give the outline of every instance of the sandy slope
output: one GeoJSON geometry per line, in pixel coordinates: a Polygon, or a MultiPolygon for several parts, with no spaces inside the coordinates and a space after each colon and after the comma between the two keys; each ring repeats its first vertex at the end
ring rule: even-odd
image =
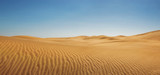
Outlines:
{"type": "Polygon", "coordinates": [[[10,37],[0,36],[0,75],[160,75],[160,40],[159,42],[160,36],[160,31],[153,31],[155,32],[151,32],[139,35],[131,36],[126,37],[126,36],[109,37],[107,36],[84,36],[64,38],[39,38],[27,36],[18,36],[10,37]]]}

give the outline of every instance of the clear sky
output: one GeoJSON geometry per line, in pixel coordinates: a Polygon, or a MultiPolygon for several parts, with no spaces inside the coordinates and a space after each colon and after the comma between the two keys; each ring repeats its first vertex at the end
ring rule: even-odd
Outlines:
{"type": "Polygon", "coordinates": [[[25,35],[41,37],[66,37],[84,35],[89,35],[87,36],[96,35],[106,35],[110,36],[123,35],[133,35],[137,34],[156,30],[160,30],[160,0],[0,0],[0,35],[6,36],[21,35],[25,35]]]}

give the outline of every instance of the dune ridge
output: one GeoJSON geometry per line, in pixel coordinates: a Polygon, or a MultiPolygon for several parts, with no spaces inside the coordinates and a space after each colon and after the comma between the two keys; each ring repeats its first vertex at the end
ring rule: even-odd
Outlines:
{"type": "Polygon", "coordinates": [[[155,30],[157,31],[154,31],[142,34],[136,35],[134,36],[137,38],[139,38],[149,40],[159,40],[160,42],[160,37],[159,39],[160,35],[160,30],[155,30]]]}
{"type": "Polygon", "coordinates": [[[30,36],[18,35],[20,36],[11,36],[17,38],[30,39],[42,39],[42,38],[30,36]]]}

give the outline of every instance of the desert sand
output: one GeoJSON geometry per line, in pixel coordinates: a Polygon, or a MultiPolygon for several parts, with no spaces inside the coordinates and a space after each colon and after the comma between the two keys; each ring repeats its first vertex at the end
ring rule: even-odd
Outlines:
{"type": "Polygon", "coordinates": [[[4,36],[0,36],[0,75],[160,75],[160,30],[149,32],[147,33],[130,36],[121,36],[123,35],[112,37],[102,35],[98,36],[83,36],[63,38],[42,38],[27,36],[10,36],[12,37],[4,36]]]}

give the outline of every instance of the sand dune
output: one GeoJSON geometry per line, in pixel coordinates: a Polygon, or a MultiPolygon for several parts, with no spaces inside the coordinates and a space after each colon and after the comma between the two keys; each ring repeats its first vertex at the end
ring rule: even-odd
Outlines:
{"type": "Polygon", "coordinates": [[[102,35],[98,36],[84,36],[72,37],[69,39],[81,39],[86,40],[99,39],[103,39],[114,40],[115,38],[114,37],[110,37],[102,35]]]}
{"type": "Polygon", "coordinates": [[[132,37],[137,38],[149,40],[159,40],[160,42],[160,37],[159,39],[160,35],[160,30],[156,30],[158,31],[147,32],[149,33],[139,34],[132,37]]]}
{"type": "Polygon", "coordinates": [[[12,36],[12,37],[25,39],[34,39],[34,40],[38,39],[42,39],[43,38],[29,36],[12,36]]]}
{"type": "Polygon", "coordinates": [[[139,35],[129,36],[118,36],[114,37],[102,36],[83,36],[64,38],[41,38],[26,36],[16,36],[12,37],[0,36],[0,75],[160,75],[160,41],[160,31],[153,31],[155,32],[151,32],[139,35]]]}

